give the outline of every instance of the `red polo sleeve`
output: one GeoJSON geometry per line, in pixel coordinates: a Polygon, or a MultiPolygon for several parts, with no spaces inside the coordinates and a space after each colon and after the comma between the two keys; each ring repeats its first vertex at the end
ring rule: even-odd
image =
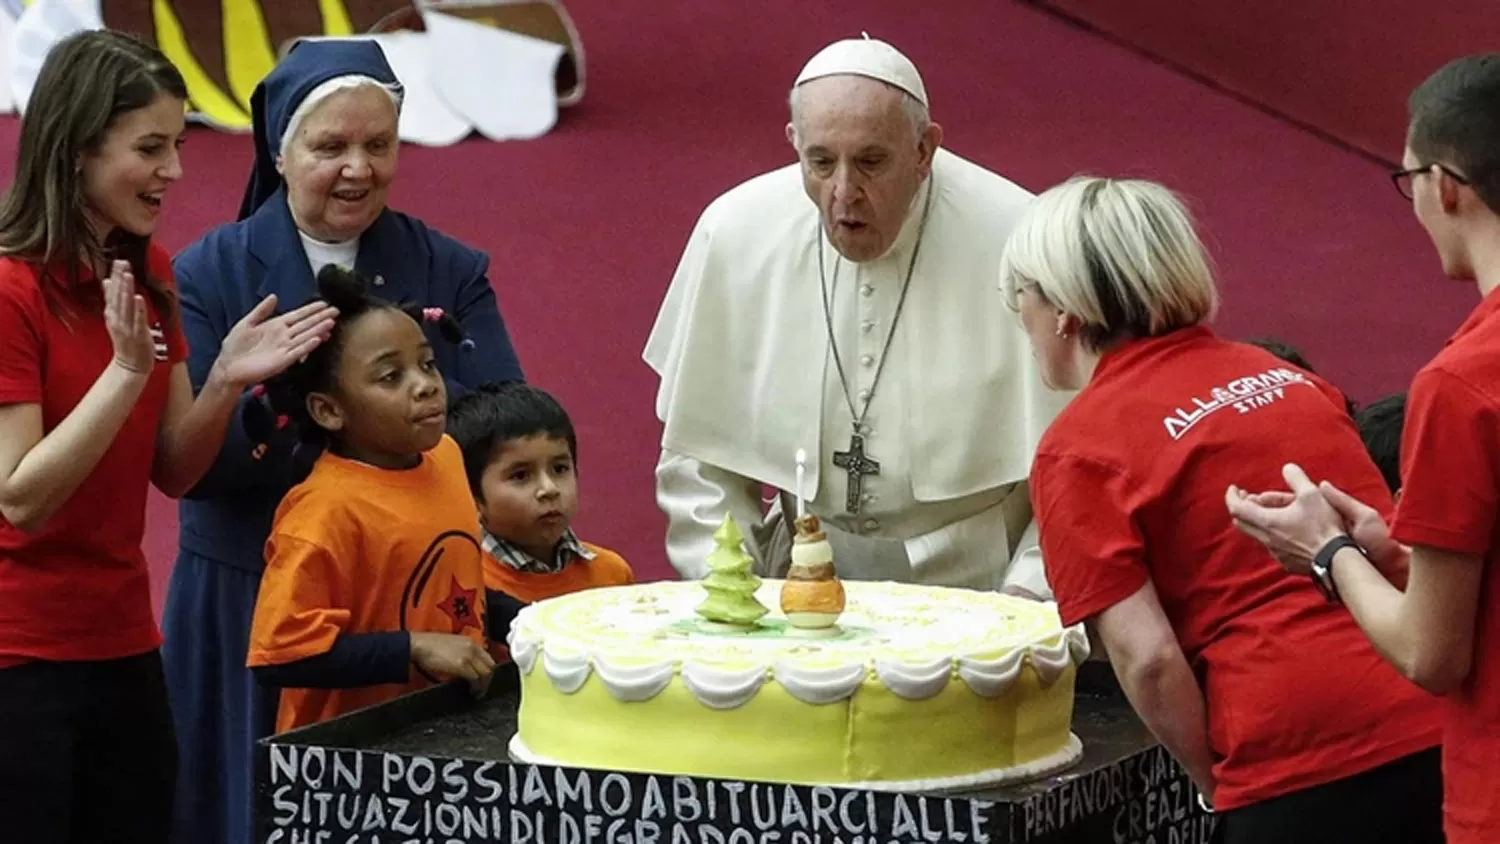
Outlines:
{"type": "Polygon", "coordinates": [[[1402,491],[1392,529],[1395,539],[1409,545],[1422,545],[1457,553],[1485,554],[1490,548],[1495,523],[1500,475],[1500,450],[1495,433],[1500,430],[1500,419],[1495,398],[1460,377],[1441,369],[1428,369],[1418,374],[1409,391],[1402,441],[1402,491]]]}
{"type": "Polygon", "coordinates": [[[1123,471],[1092,459],[1038,453],[1029,481],[1045,570],[1064,626],[1086,621],[1134,594],[1149,580],[1144,541],[1135,518],[1139,485],[1131,483],[1123,471]]]}

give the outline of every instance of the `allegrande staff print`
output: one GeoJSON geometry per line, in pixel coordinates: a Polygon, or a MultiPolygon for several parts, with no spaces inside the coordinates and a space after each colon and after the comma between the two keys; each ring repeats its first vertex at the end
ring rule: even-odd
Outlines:
{"type": "Polygon", "coordinates": [[[1267,371],[1243,376],[1208,390],[1206,396],[1195,396],[1190,399],[1190,405],[1177,408],[1173,414],[1164,418],[1163,423],[1169,436],[1174,440],[1179,440],[1201,421],[1211,414],[1230,407],[1241,415],[1285,397],[1285,387],[1298,385],[1316,389],[1315,385],[1302,373],[1289,368],[1279,367],[1267,371]]]}

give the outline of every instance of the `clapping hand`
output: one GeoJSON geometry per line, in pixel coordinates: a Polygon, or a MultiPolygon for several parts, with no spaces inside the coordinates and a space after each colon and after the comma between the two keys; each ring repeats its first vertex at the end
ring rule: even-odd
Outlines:
{"type": "Polygon", "coordinates": [[[104,312],[106,327],[112,343],[115,363],[122,368],[137,374],[149,374],[155,362],[155,345],[147,321],[147,306],[143,296],[137,293],[134,278],[127,261],[117,260],[112,263],[110,275],[102,281],[105,303],[104,312]]]}
{"type": "Polygon", "coordinates": [[[282,315],[273,317],[278,298],[273,294],[268,296],[232,328],[222,343],[215,367],[216,373],[234,387],[241,390],[274,377],[318,347],[331,334],[337,313],[333,307],[323,302],[313,302],[282,315]]]}
{"type": "Polygon", "coordinates": [[[1323,496],[1340,516],[1348,533],[1367,554],[1371,561],[1380,565],[1405,557],[1409,550],[1396,541],[1391,535],[1389,526],[1379,511],[1362,502],[1325,480],[1320,486],[1323,496]]]}
{"type": "Polygon", "coordinates": [[[1345,519],[1324,494],[1324,490],[1312,482],[1297,464],[1286,464],[1282,473],[1291,490],[1250,493],[1231,485],[1226,492],[1226,505],[1237,529],[1260,542],[1290,573],[1307,575],[1310,571],[1312,560],[1328,541],[1346,533],[1345,519]]]}

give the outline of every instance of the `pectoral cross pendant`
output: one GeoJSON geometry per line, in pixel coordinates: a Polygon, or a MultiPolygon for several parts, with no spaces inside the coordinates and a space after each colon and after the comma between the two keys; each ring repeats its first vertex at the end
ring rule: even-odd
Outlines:
{"type": "Polygon", "coordinates": [[[846,511],[851,515],[859,512],[863,496],[863,478],[868,475],[879,475],[880,464],[866,455],[864,449],[864,438],[857,433],[852,435],[848,451],[834,452],[833,461],[835,466],[845,470],[848,476],[846,503],[846,511]]]}

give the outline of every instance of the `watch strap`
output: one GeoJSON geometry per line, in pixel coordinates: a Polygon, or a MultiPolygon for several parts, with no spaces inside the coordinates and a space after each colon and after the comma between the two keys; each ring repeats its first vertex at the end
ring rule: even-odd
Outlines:
{"type": "Polygon", "coordinates": [[[1340,535],[1330,540],[1319,549],[1312,560],[1311,567],[1314,580],[1327,599],[1334,602],[1340,600],[1332,572],[1332,562],[1337,553],[1346,548],[1361,550],[1358,544],[1348,535],[1340,535]]]}

